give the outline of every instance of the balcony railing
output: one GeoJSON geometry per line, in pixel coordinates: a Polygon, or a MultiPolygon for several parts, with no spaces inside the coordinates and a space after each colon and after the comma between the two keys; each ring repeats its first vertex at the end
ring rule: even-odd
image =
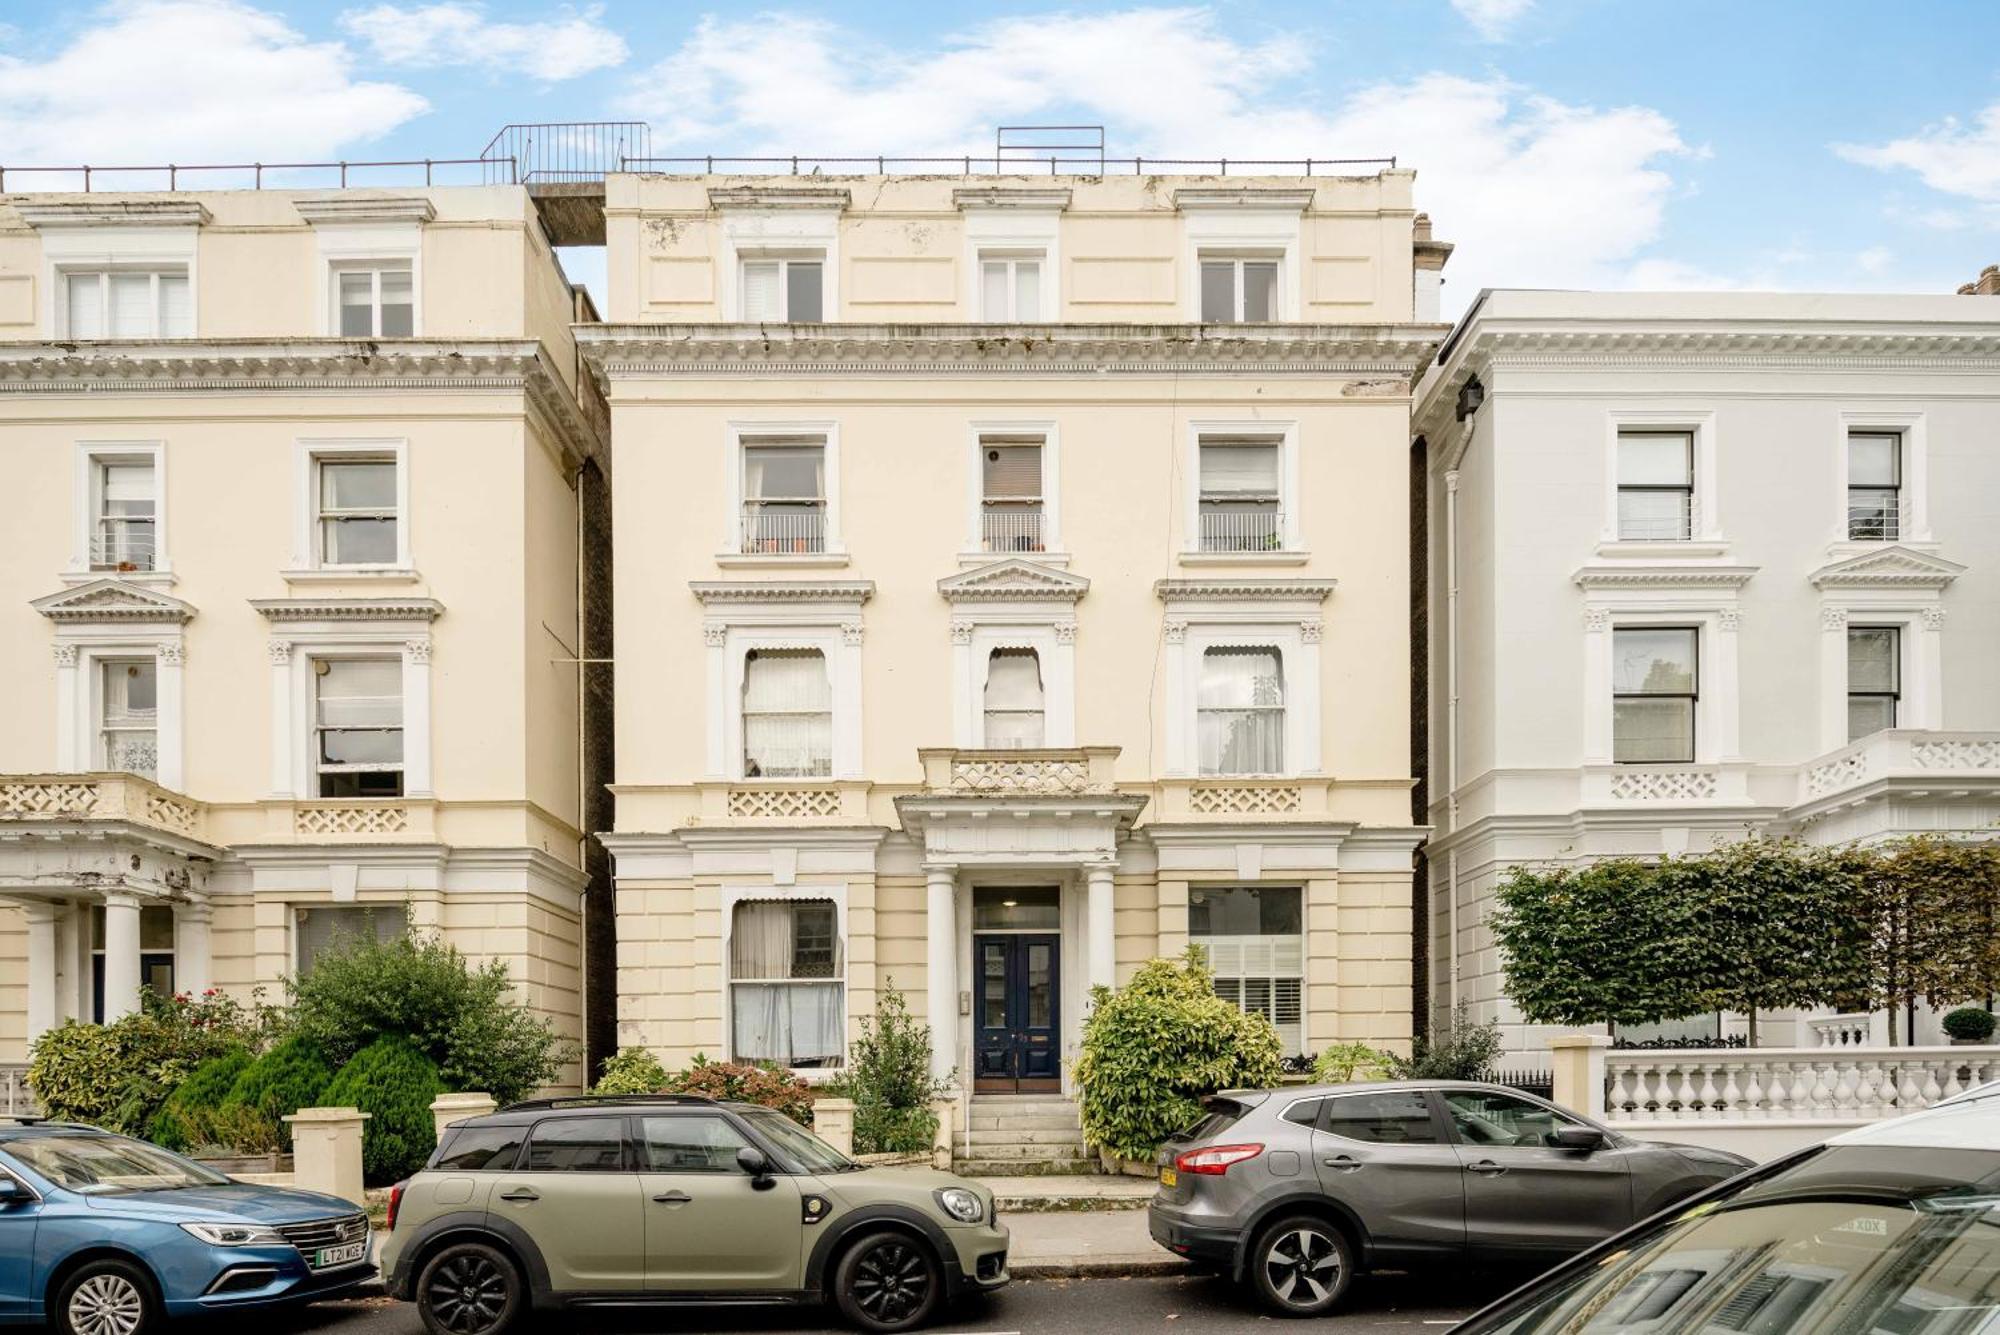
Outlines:
{"type": "Polygon", "coordinates": [[[1613,1124],[1805,1122],[1861,1123],[1917,1111],[2000,1075],[2000,1047],[1827,1048],[1619,1051],[1608,1054],[1606,1119],[1613,1124]]]}
{"type": "MultiPolygon", "coordinates": [[[[1622,495],[1617,530],[1619,540],[1631,542],[1689,542],[1699,530],[1699,504],[1693,495],[1673,497],[1670,492],[1662,499],[1654,499],[1644,510],[1628,511],[1622,505],[1633,493],[1622,495]]],[[[1639,494],[1660,498],[1661,492],[1639,494]]]]}
{"type": "Polygon", "coordinates": [[[740,526],[740,552],[747,554],[817,554],[826,552],[826,513],[823,503],[774,505],[767,503],[752,502],[744,505],[740,526]]]}
{"type": "Polygon", "coordinates": [[[1234,553],[1276,552],[1284,546],[1284,514],[1276,508],[1210,508],[1204,505],[1199,514],[1198,550],[1203,552],[1234,553]]]}
{"type": "Polygon", "coordinates": [[[156,537],[154,519],[106,518],[100,520],[91,542],[90,561],[92,570],[110,572],[149,572],[155,568],[156,537]]]}
{"type": "Polygon", "coordinates": [[[981,515],[982,550],[995,553],[1020,552],[1038,553],[1045,550],[1043,514],[1038,504],[1031,507],[985,508],[981,515]]]}
{"type": "Polygon", "coordinates": [[[1908,497],[1899,497],[1892,501],[1885,499],[1879,503],[1850,503],[1847,515],[1847,537],[1851,542],[1898,542],[1907,537],[1912,527],[1908,497]]]}

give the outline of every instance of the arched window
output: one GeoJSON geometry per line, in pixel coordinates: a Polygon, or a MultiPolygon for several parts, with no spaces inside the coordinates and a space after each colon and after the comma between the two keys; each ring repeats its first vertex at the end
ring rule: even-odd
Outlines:
{"type": "Polygon", "coordinates": [[[1198,697],[1199,762],[1203,775],[1254,775],[1283,773],[1284,761],[1285,705],[1280,653],[1273,647],[1212,647],[1203,654],[1198,697]]]}
{"type": "Polygon", "coordinates": [[[743,691],[743,772],[745,777],[826,777],[831,775],[831,691],[825,658],[819,650],[750,650],[746,657],[743,691]]]}
{"type": "Polygon", "coordinates": [[[994,650],[990,656],[984,695],[984,746],[996,749],[1034,749],[1045,745],[1045,696],[1038,657],[1033,649],[1010,648],[994,650]]]}

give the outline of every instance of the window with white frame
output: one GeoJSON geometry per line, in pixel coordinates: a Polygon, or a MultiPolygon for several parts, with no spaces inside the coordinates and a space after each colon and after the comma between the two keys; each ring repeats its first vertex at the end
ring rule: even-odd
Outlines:
{"type": "Polygon", "coordinates": [[[1203,250],[1199,260],[1201,320],[1206,323],[1247,323],[1268,322],[1278,318],[1278,288],[1280,260],[1276,255],[1219,253],[1203,250]]]}
{"type": "Polygon", "coordinates": [[[1303,893],[1297,886],[1197,886],[1189,889],[1189,935],[1207,956],[1217,996],[1246,1012],[1265,1015],[1278,1030],[1285,1056],[1301,1055],[1305,1050],[1303,1026],[1304,948],[1303,893]]]}
{"type": "Polygon", "coordinates": [[[318,564],[325,566],[388,566],[397,562],[400,547],[398,463],[394,457],[342,453],[314,456],[313,483],[318,564]]]}
{"type": "Polygon", "coordinates": [[[399,940],[406,934],[408,918],[406,906],[399,904],[370,905],[316,906],[299,909],[297,913],[297,975],[302,977],[310,973],[321,960],[348,952],[367,943],[385,944],[399,940]]]}
{"type": "Polygon", "coordinates": [[[1692,763],[1695,758],[1695,727],[1699,677],[1697,628],[1669,626],[1627,626],[1613,629],[1613,760],[1618,763],[1692,763]]]}
{"type": "Polygon", "coordinates": [[[832,772],[832,692],[825,656],[817,649],[750,649],[746,654],[742,697],[743,775],[748,778],[786,778],[829,777],[832,772]]]}
{"type": "Polygon", "coordinates": [[[407,337],[414,333],[414,268],[409,261],[340,261],[330,264],[334,318],[333,334],[344,337],[407,337]]]}
{"type": "Polygon", "coordinates": [[[1854,741],[1878,731],[1898,726],[1901,692],[1901,628],[1893,625],[1850,625],[1847,632],[1847,701],[1848,741],[1854,741]]]}
{"type": "Polygon", "coordinates": [[[817,323],[825,320],[824,283],[825,253],[816,251],[781,255],[745,256],[740,262],[742,320],[746,322],[769,323],[817,323]]]}
{"type": "Polygon", "coordinates": [[[145,268],[127,267],[96,269],[63,268],[60,272],[63,337],[79,340],[104,339],[183,338],[193,337],[192,303],[188,272],[185,266],[145,268]]]}
{"type": "Polygon", "coordinates": [[[1036,749],[1045,745],[1045,692],[1039,655],[1030,648],[999,648],[990,653],[984,695],[984,746],[993,749],[1036,749]]]}
{"type": "Polygon", "coordinates": [[[1899,432],[1852,430],[1847,436],[1847,538],[1852,541],[1899,542],[1905,535],[1903,495],[1903,438],[1899,432]]]}
{"type": "Polygon", "coordinates": [[[313,724],[317,795],[324,798],[384,798],[404,794],[404,760],[402,662],[399,658],[334,657],[313,659],[314,687],[313,724]]]}
{"type": "Polygon", "coordinates": [[[1693,433],[1684,431],[1620,430],[1617,441],[1617,531],[1620,541],[1685,541],[1691,539],[1696,529],[1693,433]]]}
{"type": "Polygon", "coordinates": [[[1035,322],[1043,320],[1042,277],[1045,254],[1039,250],[983,250],[980,254],[981,304],[980,318],[988,323],[1035,322]]]}
{"type": "Polygon", "coordinates": [[[1198,550],[1205,552],[1249,553],[1279,550],[1283,545],[1285,529],[1282,489],[1282,439],[1251,435],[1203,435],[1198,442],[1199,463],[1198,550]]]}
{"type": "Polygon", "coordinates": [[[93,571],[127,573],[152,571],[157,567],[157,506],[156,463],[153,456],[93,455],[90,460],[91,518],[89,565],[93,571]]]}
{"type": "Polygon", "coordinates": [[[157,659],[149,658],[106,658],[97,660],[100,701],[98,763],[104,770],[136,774],[149,779],[158,777],[158,696],[157,659]]]}
{"type": "Polygon", "coordinates": [[[813,554],[827,551],[826,442],[824,436],[746,436],[741,439],[742,479],[741,552],[766,554],[813,554]]]}
{"type": "Polygon", "coordinates": [[[1197,722],[1200,772],[1204,775],[1276,775],[1284,772],[1285,698],[1281,654],[1276,647],[1211,646],[1202,654],[1197,704],[1197,722]]]}
{"type": "Polygon", "coordinates": [[[1043,440],[1041,436],[988,434],[980,436],[981,486],[981,548],[988,552],[1043,552],[1046,548],[1043,488],[1043,440]]]}
{"type": "Polygon", "coordinates": [[[831,899],[742,900],[733,907],[730,928],[730,995],[732,1058],[740,1062],[769,1062],[787,1068],[839,1066],[845,1054],[844,950],[836,905],[831,899]]]}

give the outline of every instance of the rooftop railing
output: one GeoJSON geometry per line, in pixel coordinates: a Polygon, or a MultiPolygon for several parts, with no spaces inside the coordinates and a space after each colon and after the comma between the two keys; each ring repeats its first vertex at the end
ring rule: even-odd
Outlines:
{"type": "Polygon", "coordinates": [[[304,189],[395,186],[516,183],[518,166],[507,160],[480,158],[415,159],[362,161],[42,166],[0,165],[0,191],[110,191],[228,189],[304,189]],[[495,177],[494,171],[504,168],[505,174],[495,177]]]}
{"type": "Polygon", "coordinates": [[[1396,157],[1274,159],[1248,158],[1107,158],[1094,154],[1009,155],[976,155],[913,157],[869,156],[692,156],[631,158],[621,170],[657,174],[793,175],[928,174],[987,175],[1232,175],[1347,176],[1395,168],[1396,157]]]}

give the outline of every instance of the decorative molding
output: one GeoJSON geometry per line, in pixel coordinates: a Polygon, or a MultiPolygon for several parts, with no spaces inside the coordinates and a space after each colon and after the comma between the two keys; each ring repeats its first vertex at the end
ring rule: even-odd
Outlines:
{"type": "Polygon", "coordinates": [[[940,594],[953,603],[988,601],[1059,601],[1074,604],[1091,587],[1088,579],[1020,558],[1009,558],[940,579],[936,584],[940,594]]]}
{"type": "Polygon", "coordinates": [[[435,621],[444,611],[443,603],[431,598],[341,598],[301,599],[251,599],[251,606],[272,623],[324,622],[435,621]]]}
{"type": "Polygon", "coordinates": [[[162,641],[155,648],[156,658],[159,665],[176,667],[185,666],[185,643],[179,640],[162,641]]]}
{"type": "Polygon", "coordinates": [[[60,624],[93,623],[153,623],[184,624],[194,617],[196,610],[191,604],[145,587],[110,578],[84,583],[56,594],[33,600],[30,605],[50,620],[60,624]]]}
{"type": "Polygon", "coordinates": [[[866,602],[873,596],[876,586],[872,580],[846,581],[772,581],[690,581],[689,589],[705,607],[735,604],[781,602],[797,603],[866,602]]]}
{"type": "Polygon", "coordinates": [[[1181,620],[1169,620],[1163,623],[1163,637],[1166,644],[1175,645],[1184,643],[1189,623],[1181,620]]]}
{"type": "Polygon", "coordinates": [[[864,636],[864,623],[858,620],[851,620],[841,623],[841,629],[842,639],[844,644],[851,647],[862,645],[864,636]]]}
{"type": "Polygon", "coordinates": [[[1820,623],[1823,631],[1834,632],[1844,631],[1848,624],[1849,611],[1846,607],[1834,606],[1821,606],[1820,611],[1820,623]]]}
{"type": "Polygon", "coordinates": [[[1157,596],[1166,603],[1304,600],[1322,604],[1335,591],[1337,581],[1330,579],[1162,579],[1155,582],[1154,589],[1157,596]]]}
{"type": "Polygon", "coordinates": [[[1305,644],[1316,644],[1321,643],[1324,629],[1324,621],[1318,618],[1307,618],[1300,621],[1301,642],[1305,644]]]}
{"type": "Polygon", "coordinates": [[[197,226],[211,221],[209,211],[199,201],[183,199],[148,200],[44,200],[16,199],[12,206],[22,221],[37,229],[68,227],[135,227],[197,226]]]}
{"type": "Polygon", "coordinates": [[[1920,614],[1926,628],[1932,630],[1941,630],[1946,618],[1947,609],[1941,605],[1931,605],[1920,609],[1920,614]]]}
{"type": "Polygon", "coordinates": [[[851,203],[851,192],[844,188],[822,187],[773,187],[740,186],[736,187],[711,187],[708,192],[710,206],[716,210],[827,209],[845,210],[851,203]]]}
{"type": "Polygon", "coordinates": [[[403,645],[404,660],[408,663],[416,665],[426,665],[431,661],[432,643],[428,638],[414,638],[405,641],[403,645]]]}
{"type": "Polygon", "coordinates": [[[1612,624],[1612,614],[1609,609],[1600,607],[1586,607],[1584,611],[1585,628],[1587,632],[1596,633],[1609,632],[1612,624]]]}
{"type": "Polygon", "coordinates": [[[1695,566],[1622,563],[1618,565],[1594,565],[1582,567],[1573,577],[1575,585],[1584,589],[1692,588],[1709,589],[1741,589],[1757,572],[1759,567],[1739,566],[1695,566]]]}
{"type": "Polygon", "coordinates": [[[282,666],[291,662],[292,650],[292,645],[290,641],[279,639],[273,639],[267,642],[267,652],[270,664],[274,666],[282,666]]]}
{"type": "Polygon", "coordinates": [[[1718,625],[1720,630],[1733,632],[1740,630],[1742,614],[1740,607],[1729,605],[1718,609],[1718,625]]]}
{"type": "Polygon", "coordinates": [[[976,628],[976,623],[968,620],[955,620],[950,623],[950,636],[953,644],[968,645],[972,642],[976,628]]]}
{"type": "Polygon", "coordinates": [[[1053,628],[1057,644],[1071,644],[1075,642],[1078,627],[1076,621],[1072,620],[1055,621],[1053,628]]]}
{"type": "Polygon", "coordinates": [[[52,647],[55,664],[59,668],[72,668],[78,665],[79,657],[79,646],[74,642],[57,642],[52,647]]]}
{"type": "Polygon", "coordinates": [[[747,786],[729,788],[726,798],[726,812],[730,819],[770,819],[774,820],[827,819],[841,815],[841,801],[838,789],[824,786],[796,787],[775,787],[747,786]]]}
{"type": "Polygon", "coordinates": [[[1311,204],[1315,196],[1315,190],[1262,187],[1192,187],[1176,189],[1172,196],[1175,208],[1181,212],[1217,210],[1281,212],[1304,212],[1311,204]]]}
{"type": "Polygon", "coordinates": [[[1237,784],[1205,781],[1190,786],[1187,792],[1188,809],[1192,814],[1234,816],[1299,814],[1303,809],[1303,790],[1298,784],[1237,784]]]}
{"type": "Polygon", "coordinates": [[[419,196],[375,196],[343,194],[293,200],[296,211],[308,224],[378,224],[382,223],[421,224],[433,221],[437,213],[430,198],[419,196]]]}
{"type": "Polygon", "coordinates": [[[704,645],[710,648],[721,648],[726,646],[728,633],[728,623],[717,620],[708,620],[703,623],[702,633],[704,645]]]}
{"type": "Polygon", "coordinates": [[[1395,376],[1401,394],[1436,353],[1440,334],[1430,327],[1299,324],[1250,326],[1047,324],[996,327],[977,325],[762,325],[718,323],[578,326],[578,347],[599,381],[632,377],[788,373],[959,375],[997,373],[1074,374],[1199,372],[1395,376]]]}
{"type": "Polygon", "coordinates": [[[1073,192],[1066,188],[1014,187],[985,186],[954,188],[953,193],[954,206],[961,211],[974,210],[1061,211],[1068,208],[1073,192]]]}
{"type": "Polygon", "coordinates": [[[1926,589],[1940,591],[1966,570],[1965,566],[1901,546],[1892,546],[1828,564],[1813,571],[1807,578],[1817,588],[1926,589]]]}

